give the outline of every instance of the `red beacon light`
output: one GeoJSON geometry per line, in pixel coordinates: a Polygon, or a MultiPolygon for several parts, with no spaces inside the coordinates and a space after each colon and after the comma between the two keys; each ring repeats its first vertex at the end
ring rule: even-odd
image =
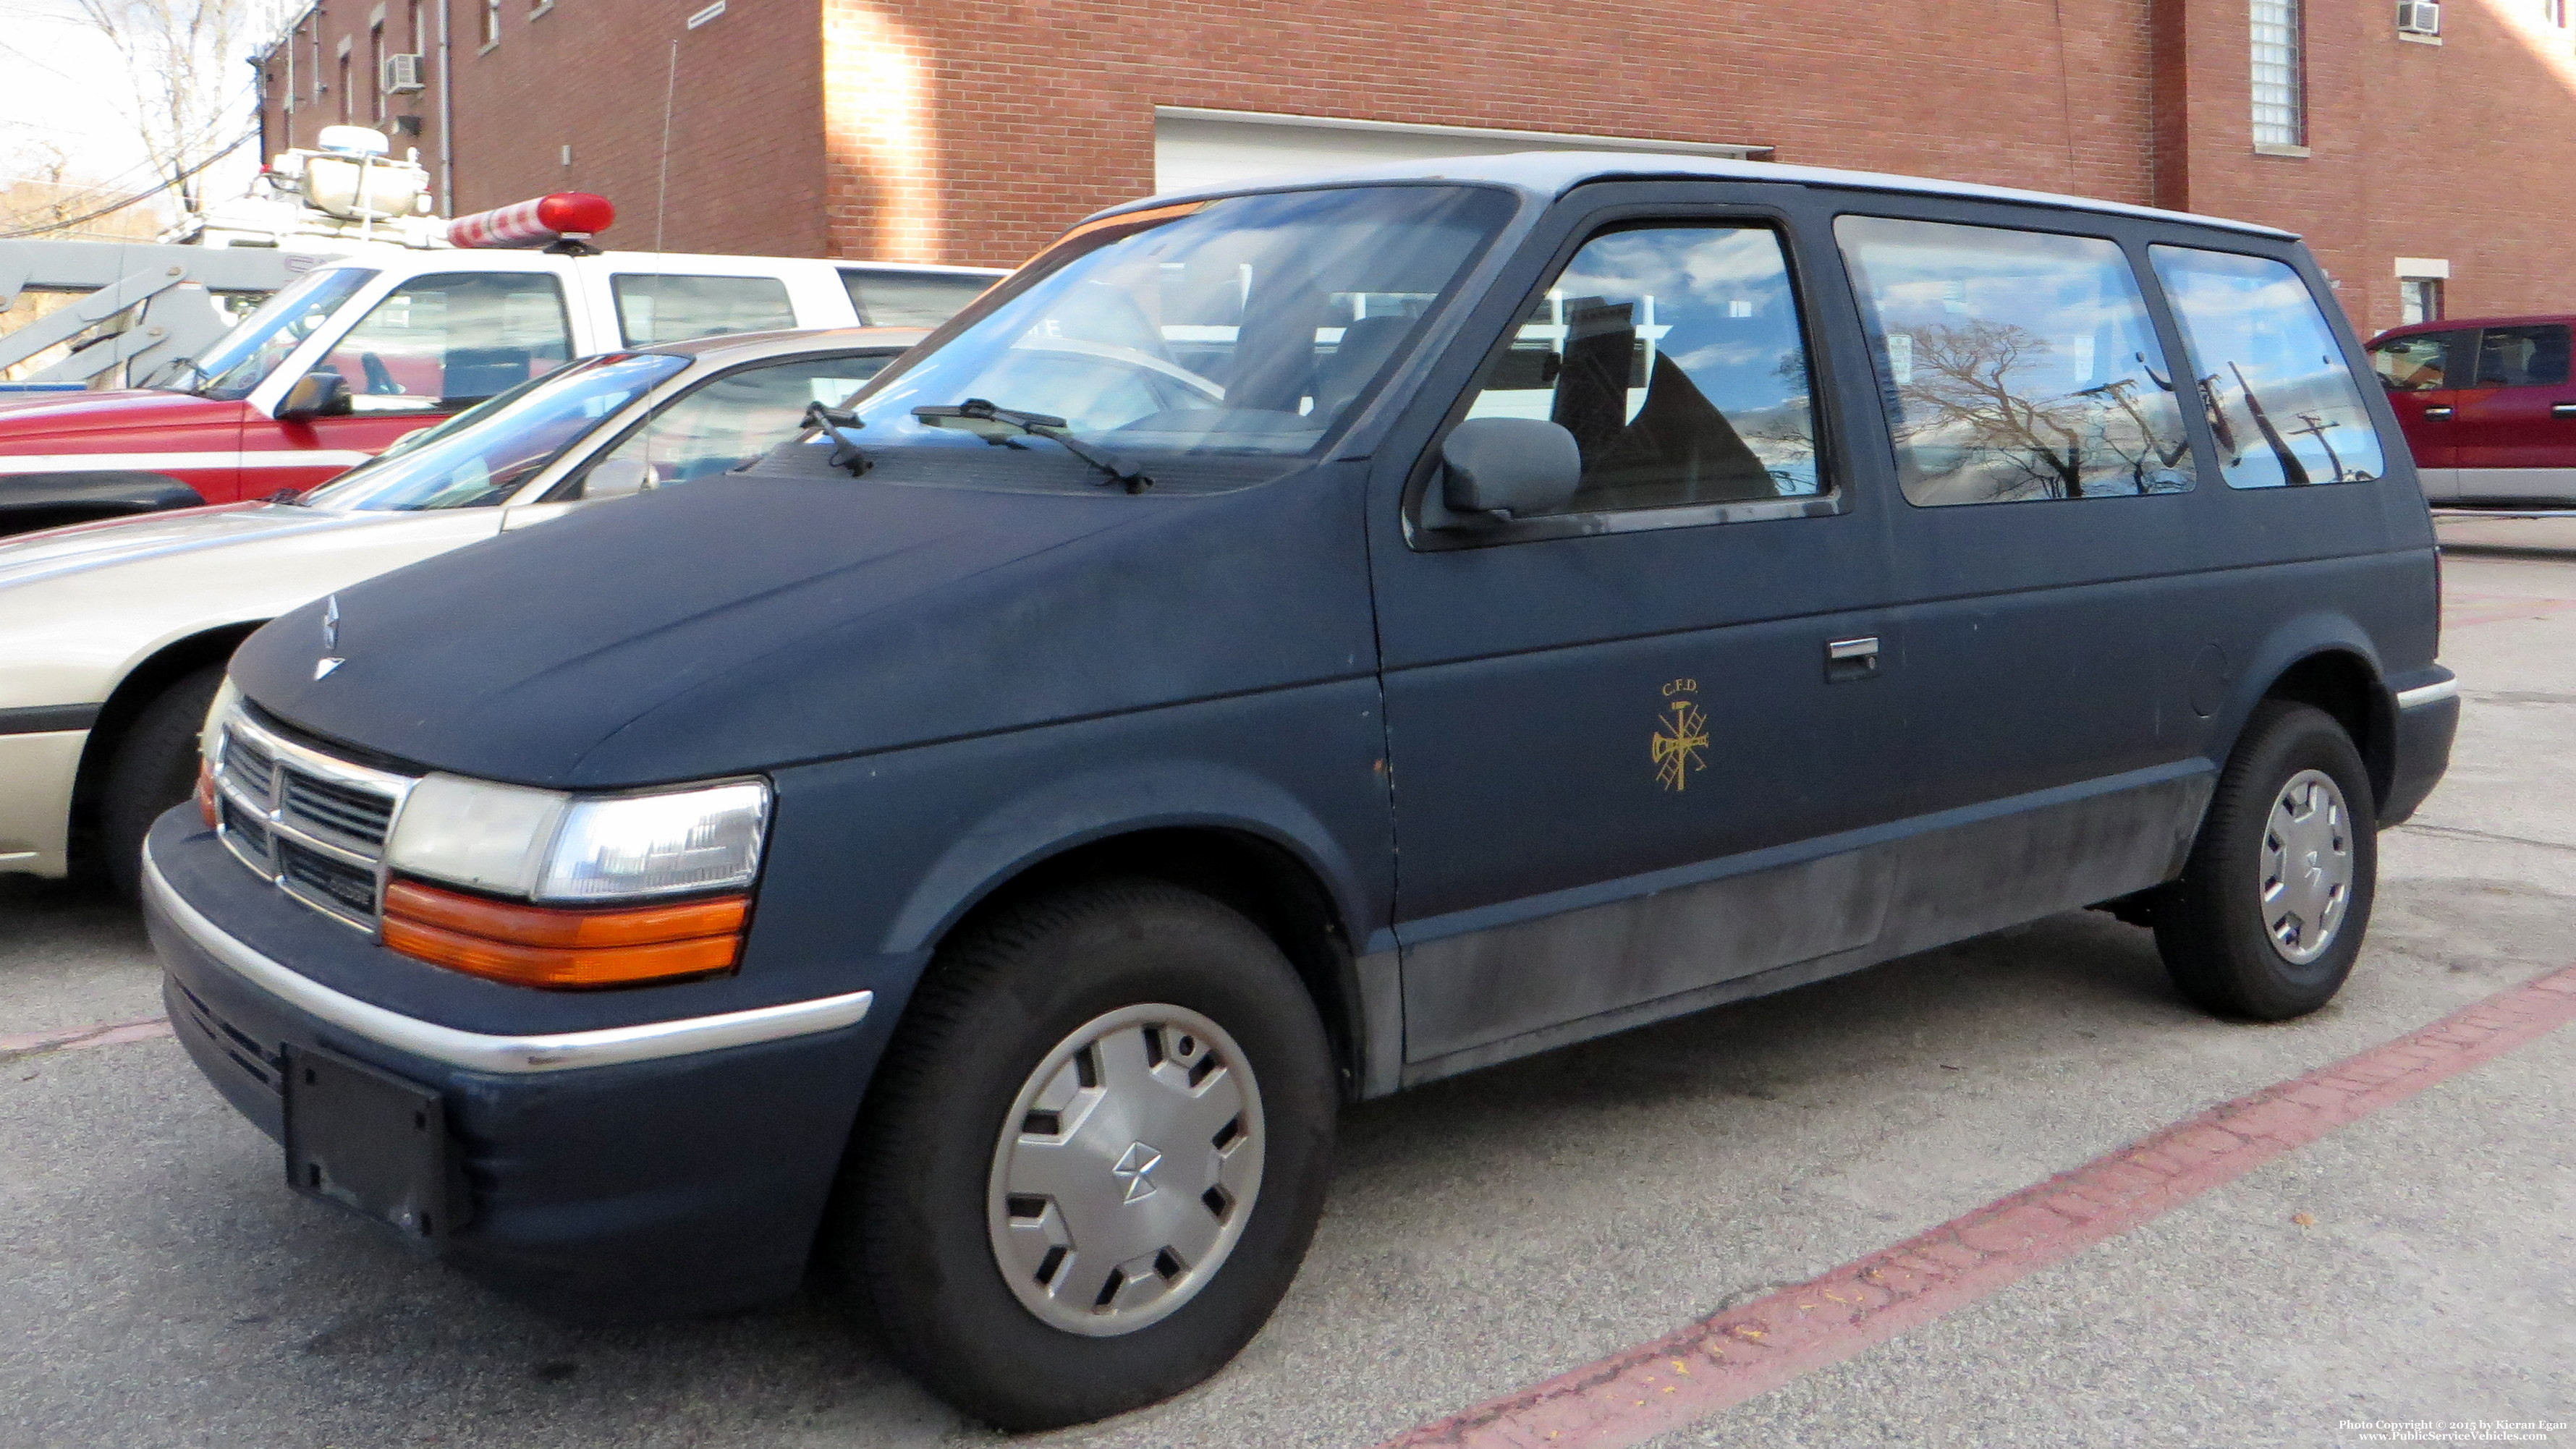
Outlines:
{"type": "Polygon", "coordinates": [[[449,243],[460,248],[542,248],[580,254],[595,250],[587,244],[589,237],[608,228],[614,218],[614,206],[607,198],[587,193],[557,193],[453,219],[448,228],[449,243]]]}

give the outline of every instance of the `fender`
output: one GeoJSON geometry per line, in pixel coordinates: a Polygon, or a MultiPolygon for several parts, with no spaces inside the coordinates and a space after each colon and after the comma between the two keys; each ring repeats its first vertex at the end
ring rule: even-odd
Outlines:
{"type": "Polygon", "coordinates": [[[1257,773],[1212,761],[1183,759],[1120,764],[1053,780],[1011,798],[956,834],[948,848],[924,871],[892,919],[877,949],[890,954],[927,950],[992,893],[1054,857],[1115,837],[1174,828],[1229,831],[1265,841],[1287,852],[1323,886],[1356,951],[1377,948],[1360,938],[1378,924],[1369,920],[1354,864],[1323,822],[1288,790],[1257,773]]]}
{"type": "Polygon", "coordinates": [[[2382,658],[2368,631],[2356,620],[2341,611],[2317,610],[2298,614],[2270,629],[2247,660],[2236,666],[2209,736],[2213,763],[2223,770],[2256,706],[2278,682],[2305,661],[2337,653],[2357,660],[2367,675],[2369,715],[2363,738],[2355,741],[2373,777],[2373,784],[2384,797],[2388,786],[2386,748],[2394,724],[2395,708],[2382,658]]]}
{"type": "Polygon", "coordinates": [[[31,531],[69,523],[204,505],[207,501],[196,488],[166,474],[135,471],[64,472],[0,475],[0,535],[31,531]]]}

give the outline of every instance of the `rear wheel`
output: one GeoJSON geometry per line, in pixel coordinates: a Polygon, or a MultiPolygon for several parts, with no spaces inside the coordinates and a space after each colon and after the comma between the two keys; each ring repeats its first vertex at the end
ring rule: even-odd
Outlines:
{"type": "Polygon", "coordinates": [[[945,1399],[1004,1428],[1025,1431],[1081,1422],[1167,1398],[1216,1372],[1260,1329],[1292,1280],[1320,1215],[1338,1102],[1328,1047],[1311,1000],[1275,944],[1243,916],[1204,896],[1157,881],[1125,880],[1075,888],[1000,912],[943,953],[915,997],[872,1090],[822,1242],[825,1283],[878,1320],[892,1354],[945,1399]]]}
{"type": "Polygon", "coordinates": [[[2375,821],[2369,781],[2350,737],[2330,715],[2304,704],[2270,700],[2259,706],[2220,781],[2183,877],[2157,905],[2154,916],[2158,948],[2177,987],[2212,1013],[2265,1020],[2287,1019],[2316,1010],[2337,994],[2352,968],[2367,928],[2375,887],[2375,821]]]}
{"type": "Polygon", "coordinates": [[[146,704],[117,745],[100,799],[99,832],[106,871],[115,888],[130,901],[139,897],[142,843],[153,822],[168,809],[191,798],[198,769],[200,731],[226,668],[218,663],[184,676],[146,704]]]}

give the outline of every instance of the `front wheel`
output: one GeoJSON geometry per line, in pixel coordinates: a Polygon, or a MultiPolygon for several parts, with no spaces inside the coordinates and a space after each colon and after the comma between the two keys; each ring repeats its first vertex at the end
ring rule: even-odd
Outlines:
{"type": "Polygon", "coordinates": [[[154,821],[168,809],[191,798],[199,767],[199,738],[205,719],[226,670],[220,663],[196,670],[167,687],[143,708],[116,747],[99,801],[99,836],[109,880],[128,901],[140,899],[142,844],[154,821]]]}
{"type": "Polygon", "coordinates": [[[998,913],[943,952],[912,1002],[872,1089],[821,1244],[826,1285],[874,1315],[893,1354],[943,1398],[1001,1427],[1027,1431],[1081,1422],[1164,1399],[1215,1373],[1260,1329],[1292,1280],[1320,1215],[1337,1105],[1329,1050],[1312,1002],[1277,946],[1247,919],[1210,898],[1155,880],[1126,880],[1075,888],[998,913]]]}
{"type": "Polygon", "coordinates": [[[2270,700],[2258,707],[2221,778],[2184,875],[2154,912],[2157,944],[2173,981],[2187,997],[2214,1014],[2279,1021],[2317,1010],[2335,995],[2349,975],[2367,929],[2375,888],[2375,818],[2370,784],[2352,740],[2331,716],[2304,704],[2270,700]]]}

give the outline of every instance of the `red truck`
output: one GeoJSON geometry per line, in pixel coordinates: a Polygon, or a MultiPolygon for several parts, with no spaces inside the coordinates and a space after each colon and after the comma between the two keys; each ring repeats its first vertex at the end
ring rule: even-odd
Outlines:
{"type": "Polygon", "coordinates": [[[2371,358],[2407,436],[2428,500],[2439,504],[2505,506],[2576,505],[2576,383],[2570,373],[2571,329],[2576,329],[2576,314],[2438,320],[2391,329],[2369,342],[2371,358]]]}

